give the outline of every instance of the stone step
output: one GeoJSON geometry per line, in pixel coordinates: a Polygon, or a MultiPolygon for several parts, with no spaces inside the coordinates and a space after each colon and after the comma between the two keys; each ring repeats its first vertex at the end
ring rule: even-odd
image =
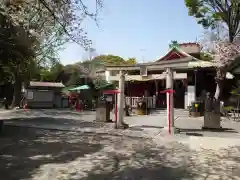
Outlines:
{"type": "MultiPolygon", "coordinates": [[[[179,109],[175,110],[174,111],[174,116],[188,117],[189,116],[189,112],[186,110],[182,109],[178,110],[179,109]]],[[[153,115],[157,114],[162,115],[166,115],[167,117],[167,110],[157,110],[157,111],[150,113],[153,115]]]]}

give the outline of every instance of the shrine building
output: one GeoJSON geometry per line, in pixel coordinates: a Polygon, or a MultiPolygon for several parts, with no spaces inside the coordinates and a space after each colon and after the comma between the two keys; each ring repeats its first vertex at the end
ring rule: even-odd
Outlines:
{"type": "Polygon", "coordinates": [[[196,43],[182,43],[177,47],[173,47],[162,57],[154,62],[142,63],[131,65],[124,65],[106,66],[104,70],[96,72],[100,75],[101,73],[109,83],[119,81],[119,75],[121,70],[125,75],[125,102],[132,107],[136,107],[138,99],[144,96],[147,98],[147,103],[149,108],[166,108],[166,95],[159,92],[166,89],[166,68],[171,68],[173,72],[173,89],[175,90],[174,97],[174,107],[177,108],[187,109],[190,104],[198,98],[203,90],[213,93],[215,92],[216,85],[215,80],[215,68],[212,62],[206,61],[200,59],[200,45],[196,43]]]}

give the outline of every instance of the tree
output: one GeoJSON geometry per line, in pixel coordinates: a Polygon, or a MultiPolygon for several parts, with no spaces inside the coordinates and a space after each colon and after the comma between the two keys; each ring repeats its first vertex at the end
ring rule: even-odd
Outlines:
{"type": "MultiPolygon", "coordinates": [[[[1,9],[0,14],[3,16],[7,16],[14,26],[25,31],[29,35],[22,35],[18,37],[28,37],[24,39],[30,39],[31,36],[37,38],[34,42],[36,46],[31,46],[34,50],[34,56],[30,56],[35,60],[30,62],[28,56],[22,56],[21,60],[27,62],[20,66],[18,62],[16,66],[8,66],[11,67],[18,67],[10,72],[16,72],[23,71],[29,74],[25,65],[34,64],[38,66],[51,66],[58,61],[56,50],[60,48],[66,41],[72,41],[87,49],[90,46],[91,42],[87,37],[86,33],[81,26],[82,21],[90,16],[96,22],[99,8],[102,7],[102,0],[96,0],[96,12],[90,12],[89,8],[82,0],[72,1],[66,1],[62,0],[56,1],[34,0],[27,1],[21,0],[14,1],[10,0],[6,0],[0,4],[1,9]]],[[[19,78],[15,78],[15,87],[14,89],[18,91],[14,91],[15,97],[20,97],[20,92],[19,90],[22,83],[23,78],[18,75],[19,78]]],[[[17,105],[21,102],[15,98],[13,102],[14,105],[17,105]]],[[[22,41],[28,45],[33,45],[24,41],[22,41]]],[[[25,49],[23,47],[20,52],[20,48],[18,52],[19,53],[25,49]]],[[[17,63],[16,58],[12,58],[17,63]]]]}
{"type": "Polygon", "coordinates": [[[79,85],[80,83],[80,77],[79,72],[76,71],[72,73],[68,82],[67,83],[68,86],[75,85],[79,85]]]}
{"type": "Polygon", "coordinates": [[[216,42],[212,42],[212,47],[213,47],[211,51],[213,55],[213,61],[215,65],[216,69],[216,78],[215,76],[216,84],[216,89],[214,97],[212,102],[210,103],[214,106],[211,108],[215,108],[211,112],[207,112],[204,116],[204,127],[209,128],[221,128],[220,123],[221,119],[220,112],[220,101],[222,96],[222,92],[224,81],[226,77],[226,73],[229,66],[234,61],[239,57],[240,53],[240,45],[235,44],[228,41],[214,41],[216,42]]]}
{"type": "Polygon", "coordinates": [[[94,61],[97,62],[102,66],[107,65],[117,65],[132,64],[136,64],[136,58],[129,58],[126,60],[123,58],[122,57],[110,54],[106,55],[101,55],[97,56],[92,59],[93,63],[94,61]]]}
{"type": "Polygon", "coordinates": [[[133,64],[136,64],[137,62],[136,58],[131,57],[133,58],[129,58],[126,60],[126,64],[131,64],[129,65],[133,64]]]}
{"type": "Polygon", "coordinates": [[[63,67],[61,72],[58,75],[56,79],[56,81],[62,82],[64,85],[68,86],[75,85],[79,85],[83,83],[84,83],[82,74],[83,75],[82,71],[78,65],[73,64],[71,65],[67,65],[63,67]]]}
{"type": "Polygon", "coordinates": [[[86,61],[92,61],[94,58],[95,57],[97,56],[97,53],[95,48],[90,47],[90,49],[89,47],[86,51],[87,57],[86,56],[86,61]]]}
{"type": "Polygon", "coordinates": [[[35,76],[33,76],[31,77],[35,79],[35,80],[49,82],[58,82],[62,81],[58,78],[59,76],[63,71],[63,65],[59,63],[56,64],[52,67],[51,68],[39,67],[37,72],[36,72],[35,76]]]}
{"type": "Polygon", "coordinates": [[[200,52],[200,60],[207,61],[213,61],[213,55],[205,52],[200,52]]]}
{"type": "Polygon", "coordinates": [[[91,51],[90,49],[89,54],[89,60],[86,60],[82,62],[81,62],[74,64],[77,65],[79,69],[81,69],[80,71],[82,75],[85,75],[85,82],[90,82],[94,79],[97,78],[96,75],[96,71],[99,69],[104,68],[105,65],[115,65],[130,64],[134,64],[136,63],[136,59],[134,58],[129,58],[128,60],[124,60],[122,57],[114,55],[103,55],[95,56],[96,54],[96,50],[94,49],[91,51]]]}
{"type": "Polygon", "coordinates": [[[240,32],[240,1],[238,0],[224,0],[226,1],[218,0],[185,0],[185,4],[189,11],[189,16],[194,16],[197,20],[197,22],[207,29],[209,28],[214,29],[219,25],[219,23],[224,25],[228,30],[229,42],[233,42],[236,37],[239,36],[240,32]]]}
{"type": "MultiPolygon", "coordinates": [[[[69,86],[70,85],[79,85],[84,83],[85,84],[86,83],[91,85],[91,83],[96,84],[98,84],[97,81],[99,81],[99,77],[97,77],[95,72],[99,69],[104,68],[105,65],[114,65],[129,64],[133,64],[137,63],[135,58],[130,58],[126,60],[118,56],[112,55],[101,55],[99,56],[95,56],[90,60],[86,60],[82,62],[78,62],[74,64],[70,64],[63,67],[63,71],[59,73],[59,74],[56,80],[58,81],[62,81],[65,85],[69,86]]],[[[49,73],[46,73],[46,76],[49,77],[49,73]]],[[[100,84],[104,81],[100,80],[102,82],[100,84]]],[[[95,51],[94,54],[96,54],[95,51]]]]}
{"type": "Polygon", "coordinates": [[[239,46],[236,44],[238,36],[240,35],[240,0],[224,0],[226,1],[218,0],[185,0],[185,4],[189,10],[189,15],[193,16],[197,19],[198,23],[207,29],[211,28],[209,35],[206,42],[202,44],[206,46],[202,48],[214,55],[213,58],[216,65],[216,78],[215,76],[216,84],[216,89],[214,97],[215,101],[215,105],[214,111],[205,117],[204,118],[204,125],[211,126],[215,126],[212,128],[220,128],[220,101],[224,80],[225,80],[227,67],[228,67],[232,60],[234,60],[235,56],[239,55],[239,46]],[[224,31],[220,31],[219,29],[223,29],[224,27],[224,31]],[[225,36],[225,32],[227,32],[227,36],[225,36]]]}
{"type": "Polygon", "coordinates": [[[214,55],[214,60],[213,60],[215,64],[217,69],[216,74],[216,78],[217,86],[214,98],[217,100],[221,97],[221,92],[223,84],[224,79],[225,81],[226,72],[227,68],[231,63],[233,61],[238,57],[240,56],[240,45],[235,44],[227,41],[217,41],[219,42],[214,42],[214,47],[213,51],[214,55]]]}
{"type": "Polygon", "coordinates": [[[82,47],[89,48],[91,44],[86,35],[86,33],[82,27],[82,22],[87,18],[91,18],[96,21],[99,10],[102,6],[102,0],[94,0],[96,3],[96,9],[92,11],[88,7],[83,0],[69,1],[60,0],[58,1],[34,0],[27,1],[21,0],[14,1],[10,0],[6,0],[3,6],[7,11],[9,15],[14,21],[15,23],[20,25],[27,29],[28,29],[44,38],[45,41],[45,37],[51,37],[55,27],[60,30],[56,33],[67,35],[65,37],[74,42],[82,46],[82,47]]]}
{"type": "Polygon", "coordinates": [[[35,49],[37,46],[37,39],[31,34],[23,28],[21,26],[15,25],[11,18],[7,15],[1,7],[0,9],[0,40],[1,38],[0,47],[0,56],[1,72],[4,76],[8,78],[8,81],[14,82],[14,96],[15,94],[14,102],[14,106],[16,101],[20,102],[21,83],[24,79],[28,79],[30,75],[34,69],[34,62],[33,60],[35,56],[35,49]]]}
{"type": "Polygon", "coordinates": [[[114,55],[108,54],[110,55],[101,55],[97,56],[92,60],[95,61],[101,62],[105,65],[117,65],[124,64],[125,61],[122,57],[114,55]]]}
{"type": "Polygon", "coordinates": [[[214,108],[213,112],[209,113],[208,112],[204,118],[204,126],[208,126],[212,125],[216,126],[212,128],[219,128],[220,126],[220,101],[222,98],[222,90],[223,88],[226,75],[229,65],[231,65],[232,61],[235,61],[237,57],[240,53],[240,48],[239,43],[238,45],[236,41],[234,42],[229,42],[228,37],[226,36],[224,31],[221,31],[221,33],[218,29],[217,31],[209,31],[204,34],[204,37],[202,41],[202,45],[203,53],[205,54],[209,54],[210,59],[214,64],[216,68],[216,78],[215,76],[216,84],[216,90],[214,96],[214,108]]]}
{"type": "Polygon", "coordinates": [[[233,57],[228,56],[224,55],[224,53],[228,54],[232,51],[235,51],[237,46],[238,46],[236,41],[234,41],[240,33],[240,29],[231,28],[237,26],[235,25],[239,26],[240,20],[239,21],[240,15],[240,2],[230,1],[222,2],[224,1],[218,1],[204,0],[200,3],[198,0],[196,1],[185,0],[186,5],[189,9],[189,14],[194,16],[198,19],[198,23],[202,24],[205,28],[211,27],[212,29],[204,32],[204,36],[201,40],[201,47],[202,51],[205,55],[207,54],[206,60],[213,60],[216,64],[217,69],[216,70],[216,80],[217,84],[215,93],[214,97],[219,100],[221,93],[223,84],[226,73],[226,69],[233,59],[233,57]],[[231,21],[227,22],[225,16],[234,18],[231,21]],[[222,7],[230,14],[226,15],[227,12],[221,13],[222,7]],[[225,49],[224,52],[217,47],[221,47],[225,49]],[[209,7],[215,10],[210,12],[209,7]],[[208,10],[205,14],[204,9],[208,10]],[[223,57],[216,60],[217,57],[223,57]],[[228,5],[225,7],[221,6],[228,5]],[[219,66],[223,63],[224,65],[219,66]],[[228,29],[225,28],[226,25],[228,29]],[[226,58],[229,57],[230,59],[226,58]]]}

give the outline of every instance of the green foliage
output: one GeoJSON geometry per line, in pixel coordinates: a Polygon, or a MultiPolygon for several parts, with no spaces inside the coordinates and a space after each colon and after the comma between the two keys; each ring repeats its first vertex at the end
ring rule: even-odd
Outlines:
{"type": "Polygon", "coordinates": [[[70,76],[70,77],[67,83],[65,83],[69,86],[70,85],[78,85],[80,80],[79,73],[77,72],[73,72],[70,76]]]}
{"type": "Polygon", "coordinates": [[[136,64],[137,62],[136,58],[128,58],[125,62],[127,63],[125,64],[131,64],[129,65],[133,64],[136,64]]]}
{"type": "Polygon", "coordinates": [[[107,65],[119,65],[125,63],[125,61],[122,57],[113,55],[101,55],[96,57],[91,61],[95,61],[102,62],[102,64],[107,65]]]}
{"type": "MultiPolygon", "coordinates": [[[[18,39],[23,37],[26,39],[16,42],[9,42],[5,40],[0,42],[0,43],[4,42],[4,46],[0,47],[7,47],[3,50],[10,49],[6,46],[10,44],[15,46],[19,43],[27,45],[32,45],[30,46],[34,51],[34,59],[37,66],[48,68],[54,66],[54,64],[59,62],[57,51],[61,49],[63,44],[69,40],[77,43],[81,45],[85,48],[89,47],[91,43],[88,39],[82,27],[80,27],[81,23],[85,18],[90,17],[96,21],[97,11],[92,13],[85,3],[80,0],[66,2],[62,0],[56,1],[37,1],[39,0],[25,1],[20,0],[16,1],[5,1],[0,4],[0,12],[1,18],[0,20],[2,24],[3,18],[1,17],[6,17],[14,26],[20,28],[17,29],[27,33],[30,35],[22,35],[22,33],[18,35],[18,39]],[[32,39],[30,36],[34,37],[36,40],[34,45],[28,41],[32,39]]],[[[17,53],[22,55],[21,61],[25,60],[23,51],[29,48],[22,48],[20,53],[19,50],[21,49],[13,49],[17,51],[12,51],[10,54],[17,53]]],[[[96,10],[102,7],[102,1],[96,0],[96,10]]],[[[1,26],[1,31],[8,28],[1,26]]],[[[8,59],[0,58],[2,60],[9,61],[8,59]]],[[[1,33],[4,37],[8,37],[5,34],[1,33]]],[[[10,26],[5,23],[5,26],[10,26]]],[[[0,64],[4,64],[1,61],[0,64]]]]}
{"type": "MultiPolygon", "coordinates": [[[[121,57],[113,55],[102,55],[94,57],[92,60],[89,60],[70,65],[66,65],[61,72],[56,80],[60,81],[64,82],[62,83],[68,86],[73,85],[80,85],[92,83],[96,86],[102,86],[99,84],[105,83],[104,80],[99,80],[99,77],[96,77],[95,71],[101,68],[102,68],[106,65],[111,65],[132,64],[136,64],[136,58],[130,58],[126,60],[125,60],[121,57]]],[[[48,73],[46,76],[48,77],[48,73]]]]}
{"type": "Polygon", "coordinates": [[[62,65],[59,67],[54,68],[59,70],[52,70],[52,72],[58,72],[56,73],[52,73],[55,75],[56,79],[55,81],[62,82],[64,85],[69,86],[76,85],[80,85],[84,83],[88,77],[83,74],[79,66],[77,66],[75,64],[71,65],[67,65],[63,67],[61,67],[62,65]]]}
{"type": "Polygon", "coordinates": [[[48,82],[56,82],[60,80],[58,79],[59,75],[63,72],[63,65],[59,63],[58,63],[56,64],[50,69],[44,68],[45,67],[40,67],[36,73],[36,78],[37,76],[36,80],[48,82]]]}
{"type": "Polygon", "coordinates": [[[197,20],[197,22],[207,29],[210,28],[215,29],[219,23],[222,23],[227,25],[229,33],[229,39],[231,43],[234,39],[236,37],[240,34],[239,27],[240,23],[239,18],[240,20],[240,1],[238,0],[224,0],[226,1],[218,0],[185,0],[185,4],[189,11],[189,15],[195,17],[197,20]]]}
{"type": "Polygon", "coordinates": [[[97,13],[99,7],[102,7],[102,0],[96,0],[96,11],[91,12],[87,5],[82,0],[68,1],[61,0],[55,1],[50,1],[36,0],[26,1],[22,0],[12,1],[7,0],[0,3],[0,77],[11,77],[14,81],[14,95],[18,100],[13,99],[19,103],[20,103],[20,94],[22,81],[27,81],[34,77],[42,80],[53,81],[57,79],[62,79],[58,77],[63,74],[60,67],[56,65],[59,61],[57,51],[62,48],[63,44],[68,41],[74,42],[88,49],[92,42],[87,38],[86,33],[81,26],[84,19],[90,17],[96,21],[97,13]]]}
{"type": "Polygon", "coordinates": [[[111,55],[103,55],[97,56],[91,61],[95,62],[99,62],[97,63],[103,65],[101,66],[106,65],[115,65],[130,64],[136,64],[136,58],[130,58],[126,60],[125,61],[122,57],[114,55],[113,55],[109,54],[111,55]]]}
{"type": "Polygon", "coordinates": [[[99,90],[114,89],[116,88],[114,84],[109,83],[105,80],[97,79],[99,80],[94,80],[93,82],[95,89],[99,90]]]}
{"type": "MultiPolygon", "coordinates": [[[[204,28],[208,28],[210,27],[215,28],[216,22],[222,19],[221,12],[222,11],[212,11],[213,9],[218,7],[217,3],[213,3],[215,2],[211,0],[185,0],[185,4],[189,10],[189,15],[192,16],[193,16],[198,19],[198,23],[202,25],[203,25],[204,28]]],[[[220,4],[220,6],[222,6],[221,1],[217,0],[220,4]]],[[[219,10],[222,8],[218,8],[219,10]]]]}
{"type": "Polygon", "coordinates": [[[210,54],[202,52],[200,52],[200,60],[207,61],[212,61],[213,60],[213,56],[210,54]]]}
{"type": "Polygon", "coordinates": [[[238,88],[234,88],[231,92],[231,94],[235,95],[236,96],[240,97],[240,87],[236,87],[238,88]]]}
{"type": "Polygon", "coordinates": [[[64,66],[62,64],[58,63],[55,65],[55,66],[50,69],[52,76],[52,80],[55,81],[59,81],[60,82],[58,79],[59,76],[63,71],[64,66]]]}
{"type": "Polygon", "coordinates": [[[23,76],[26,78],[28,78],[35,66],[34,65],[35,49],[37,42],[36,38],[31,35],[28,31],[25,31],[25,29],[19,26],[16,26],[7,14],[1,13],[0,14],[0,67],[1,77],[6,77],[7,79],[11,78],[12,79],[16,79],[16,76],[23,76]]]}
{"type": "Polygon", "coordinates": [[[170,44],[169,43],[169,47],[170,49],[174,47],[179,47],[179,44],[177,40],[172,40],[170,44]]]}

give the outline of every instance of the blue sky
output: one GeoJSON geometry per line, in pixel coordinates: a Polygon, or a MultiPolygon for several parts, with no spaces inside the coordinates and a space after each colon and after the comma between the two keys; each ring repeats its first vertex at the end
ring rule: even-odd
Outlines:
{"type": "MultiPolygon", "coordinates": [[[[99,27],[97,27],[93,21],[89,20],[86,21],[83,26],[88,33],[88,37],[93,41],[93,47],[95,48],[98,55],[103,54],[112,54],[120,56],[124,58],[132,57],[136,57],[139,62],[146,61],[153,61],[164,55],[168,49],[168,45],[171,40],[176,40],[179,42],[192,42],[199,38],[203,32],[202,27],[196,23],[196,21],[193,17],[189,17],[187,9],[184,4],[184,0],[167,1],[165,0],[104,0],[104,5],[100,15],[99,27]]],[[[60,59],[63,64],[68,64],[83,60],[86,56],[86,54],[80,46],[76,44],[67,44],[65,50],[60,51],[60,59]]]]}

